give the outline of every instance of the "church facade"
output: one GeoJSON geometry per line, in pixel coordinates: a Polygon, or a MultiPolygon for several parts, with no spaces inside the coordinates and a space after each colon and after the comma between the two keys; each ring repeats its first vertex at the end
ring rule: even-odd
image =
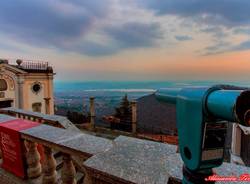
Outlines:
{"type": "Polygon", "coordinates": [[[47,62],[36,62],[17,60],[15,64],[9,64],[8,60],[3,60],[3,58],[0,62],[0,108],[9,107],[14,107],[35,112],[39,112],[47,114],[54,114],[53,84],[53,78],[55,74],[51,66],[49,66],[47,62]]]}

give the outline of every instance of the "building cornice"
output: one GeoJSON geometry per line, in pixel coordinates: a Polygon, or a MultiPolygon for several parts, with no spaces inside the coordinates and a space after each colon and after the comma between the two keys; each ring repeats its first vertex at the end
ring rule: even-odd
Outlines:
{"type": "Polygon", "coordinates": [[[2,63],[4,64],[0,64],[0,68],[4,70],[7,70],[16,74],[26,74],[28,73],[22,70],[12,66],[8,64],[2,63]]]}

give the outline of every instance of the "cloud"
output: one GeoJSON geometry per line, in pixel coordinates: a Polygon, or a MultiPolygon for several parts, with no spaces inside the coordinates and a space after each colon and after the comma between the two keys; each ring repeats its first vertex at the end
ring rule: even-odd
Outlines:
{"type": "MultiPolygon", "coordinates": [[[[172,15],[177,16],[179,20],[183,18],[189,18],[203,25],[201,30],[199,26],[190,28],[189,31],[194,31],[198,28],[200,32],[211,34],[215,39],[214,45],[207,47],[205,51],[219,50],[223,47],[219,44],[225,37],[229,38],[228,29],[224,26],[241,26],[232,28],[234,34],[247,34],[249,30],[246,24],[250,24],[250,1],[246,0],[193,0],[189,1],[183,0],[161,0],[157,1],[153,0],[139,0],[126,2],[126,6],[119,0],[52,0],[21,0],[9,0],[7,1],[0,1],[0,33],[16,42],[22,43],[33,47],[50,48],[65,52],[74,52],[90,56],[102,56],[115,54],[124,50],[140,48],[149,48],[158,46],[167,38],[163,36],[171,33],[170,37],[174,37],[178,41],[182,41],[193,40],[193,37],[186,35],[179,31],[180,25],[172,20],[158,17],[164,15],[172,15]],[[174,32],[167,32],[167,26],[177,30],[174,32]],[[145,7],[140,9],[135,4],[145,7]],[[127,14],[123,12],[133,12],[127,14]],[[137,12],[136,17],[133,13],[137,12]],[[170,26],[173,22],[174,26],[170,26]],[[153,10],[155,14],[150,11],[153,10]]],[[[9,50],[13,50],[11,45],[7,45],[9,50]]],[[[190,22],[183,19],[187,23],[188,27],[190,22]]]]}
{"type": "Polygon", "coordinates": [[[250,50],[250,40],[246,40],[248,41],[244,41],[238,44],[233,45],[232,43],[226,42],[220,42],[214,45],[206,47],[204,50],[205,50],[205,53],[201,55],[212,55],[224,53],[228,52],[243,51],[250,50]]]}
{"type": "Polygon", "coordinates": [[[120,49],[111,44],[107,43],[99,43],[91,41],[87,41],[75,47],[71,48],[71,51],[76,52],[87,55],[88,56],[95,57],[111,55],[117,53],[119,50],[120,49]]]}
{"type": "Polygon", "coordinates": [[[106,34],[110,36],[116,43],[119,48],[131,48],[146,47],[150,47],[155,46],[158,40],[162,38],[163,38],[163,33],[162,31],[159,23],[153,23],[155,22],[149,23],[133,22],[129,22],[123,24],[119,26],[110,27],[105,30],[106,34]]]}
{"type": "Polygon", "coordinates": [[[230,50],[229,48],[231,47],[231,43],[223,41],[219,41],[214,44],[206,47],[205,48],[203,51],[203,54],[201,54],[205,56],[207,55],[211,55],[223,53],[230,50]]]}
{"type": "Polygon", "coordinates": [[[217,39],[219,38],[220,39],[224,38],[228,36],[225,32],[221,26],[208,26],[208,27],[200,29],[200,31],[206,33],[210,34],[216,38],[217,39]]]}
{"type": "Polygon", "coordinates": [[[177,17],[177,19],[182,19],[183,21],[190,22],[190,24],[195,23],[195,28],[193,28],[193,31],[198,28],[200,33],[206,33],[212,36],[213,45],[208,46],[200,52],[205,53],[204,55],[217,54],[226,52],[230,52],[242,50],[247,50],[249,45],[247,39],[238,45],[233,45],[233,42],[229,44],[229,40],[233,40],[233,36],[237,34],[244,34],[249,35],[250,31],[249,26],[250,28],[250,1],[248,0],[192,0],[188,1],[184,0],[139,0],[137,4],[140,7],[142,7],[152,11],[157,17],[172,16],[177,17]]]}
{"type": "Polygon", "coordinates": [[[21,35],[22,36],[30,37],[30,40],[34,39],[34,40],[42,38],[47,40],[58,41],[64,38],[74,38],[78,37],[86,31],[89,27],[95,18],[95,14],[98,14],[99,9],[96,10],[96,12],[91,4],[86,3],[81,6],[77,6],[72,0],[72,3],[64,3],[57,1],[53,1],[56,3],[52,3],[48,0],[41,1],[41,0],[36,1],[28,0],[21,1],[17,0],[10,0],[8,1],[1,1],[0,6],[2,7],[0,13],[0,26],[2,30],[12,33],[17,36],[21,35]]]}
{"type": "Polygon", "coordinates": [[[54,48],[63,51],[75,52],[91,56],[95,56],[108,55],[119,52],[123,49],[136,48],[142,48],[155,46],[162,35],[160,24],[153,22],[147,23],[137,20],[133,22],[126,22],[125,18],[123,22],[118,22],[105,24],[112,13],[112,7],[115,0],[88,0],[84,1],[80,0],[74,0],[70,1],[66,0],[35,0],[37,1],[27,0],[20,1],[18,0],[0,1],[1,12],[0,10],[0,33],[7,35],[17,41],[38,47],[54,48]],[[107,38],[108,41],[97,40],[89,37],[90,32],[102,37],[107,38]]]}
{"type": "Polygon", "coordinates": [[[250,28],[249,27],[245,28],[240,28],[242,27],[234,29],[233,33],[236,34],[243,34],[250,35],[250,28]]]}
{"type": "Polygon", "coordinates": [[[97,19],[101,19],[108,15],[109,11],[108,5],[110,0],[97,1],[99,0],[86,1],[74,0],[70,1],[62,0],[63,1],[56,0],[52,1],[48,0],[25,0],[21,1],[17,0],[10,0],[6,1],[1,1],[0,4],[1,9],[0,14],[0,30],[1,32],[11,36],[15,39],[19,40],[28,44],[40,46],[47,46],[61,48],[65,48],[73,42],[77,41],[92,28],[94,23],[97,19]]]}
{"type": "Polygon", "coordinates": [[[24,48],[23,50],[23,48],[19,46],[19,47],[14,45],[14,44],[7,42],[2,43],[0,45],[0,49],[2,50],[9,51],[9,50],[17,52],[22,52],[22,53],[26,52],[24,48]]]}
{"type": "Polygon", "coordinates": [[[176,40],[181,41],[186,41],[194,39],[193,38],[189,36],[185,35],[176,35],[175,38],[176,40]]]}
{"type": "Polygon", "coordinates": [[[234,51],[241,51],[250,50],[250,40],[246,40],[248,41],[241,42],[240,44],[234,46],[229,50],[234,51]]]}
{"type": "Polygon", "coordinates": [[[144,48],[148,48],[157,46],[159,41],[163,38],[163,33],[159,24],[157,23],[153,23],[131,22],[127,22],[119,25],[110,25],[103,29],[102,35],[106,37],[106,41],[85,41],[76,46],[76,47],[72,49],[80,53],[83,53],[89,56],[103,56],[108,55],[115,54],[123,50],[129,49],[144,48]]]}
{"type": "Polygon", "coordinates": [[[157,0],[159,1],[151,0],[140,0],[138,4],[142,6],[152,10],[158,15],[173,15],[182,17],[186,18],[186,17],[190,18],[214,25],[221,25],[232,27],[230,26],[244,25],[248,25],[250,22],[249,16],[250,17],[250,0],[189,0],[191,1],[183,0],[157,0]]]}

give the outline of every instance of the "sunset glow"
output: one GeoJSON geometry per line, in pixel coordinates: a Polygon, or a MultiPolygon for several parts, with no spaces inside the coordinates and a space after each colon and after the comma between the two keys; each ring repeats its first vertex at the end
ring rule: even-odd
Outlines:
{"type": "Polygon", "coordinates": [[[207,0],[203,1],[195,0],[190,2],[182,0],[157,1],[151,0],[129,0],[125,1],[119,0],[94,0],[90,1],[42,0],[35,1],[29,0],[20,1],[13,0],[0,2],[2,9],[0,13],[0,57],[12,60],[18,58],[50,61],[57,73],[56,80],[77,80],[81,81],[92,80],[219,80],[246,81],[250,76],[249,70],[250,66],[250,2],[246,0],[233,0],[223,1],[207,0]]]}

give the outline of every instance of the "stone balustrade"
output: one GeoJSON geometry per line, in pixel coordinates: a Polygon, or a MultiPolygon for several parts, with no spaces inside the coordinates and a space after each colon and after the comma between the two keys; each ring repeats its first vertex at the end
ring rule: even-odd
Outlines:
{"type": "Polygon", "coordinates": [[[29,179],[40,176],[43,170],[43,181],[45,183],[55,183],[56,181],[55,159],[54,159],[52,154],[52,150],[54,150],[62,152],[63,160],[63,166],[61,175],[61,179],[63,184],[76,184],[75,176],[76,172],[72,157],[76,157],[83,161],[100,152],[104,152],[112,147],[112,142],[106,139],[101,138],[93,136],[87,134],[79,133],[45,125],[41,125],[27,130],[21,131],[21,138],[28,143],[27,154],[27,163],[28,167],[27,171],[29,179]],[[39,163],[39,153],[36,145],[37,143],[44,146],[44,152],[45,156],[44,165],[46,165],[41,170],[42,166],[39,163]]]}
{"type": "MultiPolygon", "coordinates": [[[[37,183],[48,184],[54,184],[58,183],[69,184],[77,184],[77,172],[84,173],[84,184],[152,184],[181,183],[182,175],[182,161],[178,153],[176,153],[177,149],[176,145],[171,145],[138,139],[124,136],[120,136],[113,141],[107,139],[94,136],[83,133],[72,131],[43,124],[31,128],[20,131],[20,137],[25,146],[26,150],[24,153],[26,157],[27,172],[28,180],[23,183],[39,184],[37,183]],[[63,165],[60,171],[56,170],[56,161],[54,157],[56,151],[62,153],[62,159],[63,165]],[[43,145],[43,152],[39,151],[37,145],[43,145]],[[44,161],[39,161],[42,156],[44,161]]],[[[234,164],[224,163],[222,166],[214,170],[215,173],[222,176],[238,176],[246,173],[250,174],[250,169],[247,167],[239,166],[234,164]]],[[[0,114],[0,123],[18,118],[0,114]]],[[[15,176],[13,175],[9,180],[15,176]]],[[[0,176],[1,179],[1,171],[0,176]]]]}
{"type": "MultiPolygon", "coordinates": [[[[24,145],[25,149],[25,153],[27,169],[27,175],[29,179],[34,179],[40,177],[41,183],[46,184],[56,184],[60,179],[62,184],[76,184],[76,168],[80,172],[82,172],[85,176],[86,174],[82,164],[88,158],[101,152],[104,152],[112,147],[112,143],[110,140],[90,135],[68,130],[47,125],[42,124],[35,127],[20,131],[21,139],[24,145]],[[62,177],[58,178],[58,174],[56,170],[56,161],[53,155],[54,151],[62,153],[62,160],[63,164],[60,175],[62,177]],[[37,144],[42,145],[43,149],[43,160],[41,163],[41,154],[38,150],[37,144]]],[[[17,119],[13,117],[4,115],[0,115],[0,122],[6,122],[17,119]]]]}

